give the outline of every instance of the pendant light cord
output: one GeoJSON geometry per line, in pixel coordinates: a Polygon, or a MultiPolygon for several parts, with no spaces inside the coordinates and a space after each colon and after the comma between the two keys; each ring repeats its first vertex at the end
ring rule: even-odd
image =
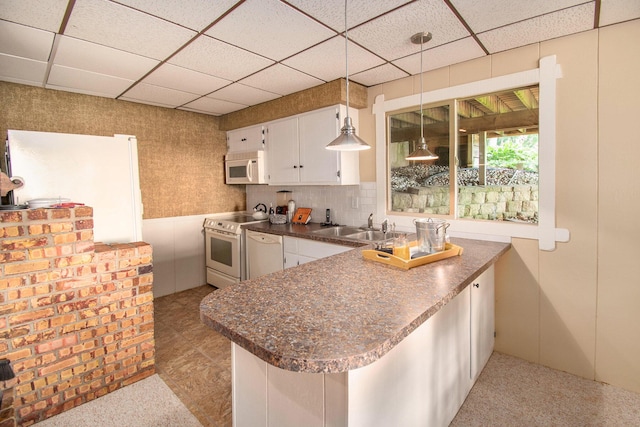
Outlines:
{"type": "Polygon", "coordinates": [[[349,115],[349,79],[348,56],[348,37],[347,14],[347,0],[345,0],[345,58],[346,80],[346,110],[347,108],[346,114],[347,118],[349,115]]]}
{"type": "Polygon", "coordinates": [[[421,144],[424,140],[423,129],[423,46],[424,38],[425,37],[421,36],[420,51],[420,106],[420,116],[421,144]]]}

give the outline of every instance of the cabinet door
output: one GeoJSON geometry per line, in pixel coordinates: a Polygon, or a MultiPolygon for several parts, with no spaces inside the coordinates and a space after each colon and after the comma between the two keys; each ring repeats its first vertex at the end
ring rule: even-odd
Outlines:
{"type": "Polygon", "coordinates": [[[328,108],[299,116],[299,134],[300,156],[300,181],[304,183],[323,184],[339,184],[340,153],[324,148],[339,135],[339,123],[338,108],[328,108]]]}
{"type": "Polygon", "coordinates": [[[289,268],[336,254],[353,249],[351,247],[315,241],[307,239],[284,236],[283,242],[284,246],[284,269],[289,268]]]}
{"type": "Polygon", "coordinates": [[[297,118],[291,118],[269,123],[267,131],[267,144],[268,160],[269,184],[279,184],[298,183],[300,177],[299,173],[300,169],[298,139],[298,122],[297,118]]]}
{"type": "Polygon", "coordinates": [[[285,269],[297,266],[313,261],[317,259],[293,253],[285,253],[284,266],[285,269]]]}
{"type": "Polygon", "coordinates": [[[352,247],[345,246],[334,244],[315,241],[307,239],[300,239],[298,243],[298,254],[308,257],[318,259],[323,258],[340,253],[353,249],[352,247]]]}
{"type": "Polygon", "coordinates": [[[495,315],[494,267],[492,266],[473,282],[471,286],[471,379],[475,381],[490,357],[494,347],[495,315]]]}
{"type": "Polygon", "coordinates": [[[264,150],[264,127],[261,125],[234,130],[227,132],[227,152],[239,152],[264,150]]]}

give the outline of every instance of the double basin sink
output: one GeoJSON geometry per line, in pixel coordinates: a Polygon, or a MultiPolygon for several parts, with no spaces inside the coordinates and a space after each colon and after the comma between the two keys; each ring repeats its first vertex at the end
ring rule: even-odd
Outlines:
{"type": "Polygon", "coordinates": [[[361,241],[373,242],[382,241],[396,237],[401,233],[391,232],[383,233],[382,231],[356,227],[348,226],[337,226],[318,230],[311,232],[314,234],[332,237],[337,237],[361,241]]]}

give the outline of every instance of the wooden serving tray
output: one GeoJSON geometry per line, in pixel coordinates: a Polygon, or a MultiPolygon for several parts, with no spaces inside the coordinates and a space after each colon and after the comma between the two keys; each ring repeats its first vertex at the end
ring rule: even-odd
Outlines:
{"type": "MultiPolygon", "coordinates": [[[[370,260],[397,267],[406,270],[419,266],[455,256],[462,255],[463,251],[462,247],[447,242],[443,251],[408,260],[381,251],[370,249],[362,251],[363,257],[370,260]]],[[[409,246],[414,246],[416,242],[411,242],[409,246]]]]}

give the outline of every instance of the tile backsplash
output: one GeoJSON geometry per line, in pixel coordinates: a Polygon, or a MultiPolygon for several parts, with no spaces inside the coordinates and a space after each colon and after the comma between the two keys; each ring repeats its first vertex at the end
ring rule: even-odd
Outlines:
{"type": "Polygon", "coordinates": [[[246,185],[246,202],[247,210],[251,211],[258,203],[264,203],[268,209],[271,203],[275,209],[278,199],[278,191],[285,190],[291,191],[286,200],[293,199],[298,207],[305,207],[312,208],[312,222],[321,223],[325,221],[325,209],[331,209],[331,218],[333,223],[344,225],[360,226],[366,224],[370,213],[374,214],[374,224],[379,225],[382,220],[376,213],[376,182],[364,182],[359,185],[347,186],[286,186],[246,185]]]}

